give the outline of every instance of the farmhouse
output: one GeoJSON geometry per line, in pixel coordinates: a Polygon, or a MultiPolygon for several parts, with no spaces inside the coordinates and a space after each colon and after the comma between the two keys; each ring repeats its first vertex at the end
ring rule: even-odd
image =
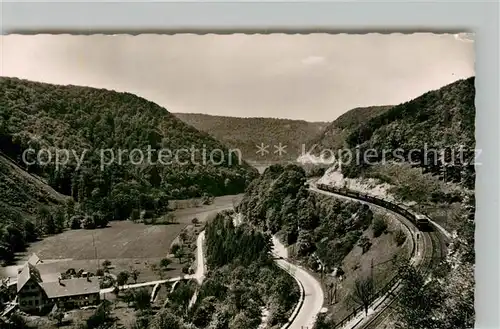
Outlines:
{"type": "Polygon", "coordinates": [[[56,281],[43,281],[39,271],[35,265],[40,261],[34,254],[30,259],[18,273],[17,286],[17,294],[19,306],[22,311],[31,312],[40,312],[44,310],[50,309],[55,305],[61,308],[66,309],[96,304],[99,303],[99,292],[100,290],[98,278],[90,277],[83,278],[59,279],[56,281]]]}

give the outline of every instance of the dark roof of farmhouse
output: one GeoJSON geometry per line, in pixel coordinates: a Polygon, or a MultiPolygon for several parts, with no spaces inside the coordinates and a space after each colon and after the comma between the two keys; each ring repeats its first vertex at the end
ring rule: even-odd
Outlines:
{"type": "Polygon", "coordinates": [[[74,296],[81,295],[94,294],[99,293],[100,289],[99,282],[98,278],[93,277],[89,278],[79,278],[67,279],[58,281],[46,282],[41,282],[40,285],[46,293],[48,298],[57,298],[67,296],[74,296]]]}

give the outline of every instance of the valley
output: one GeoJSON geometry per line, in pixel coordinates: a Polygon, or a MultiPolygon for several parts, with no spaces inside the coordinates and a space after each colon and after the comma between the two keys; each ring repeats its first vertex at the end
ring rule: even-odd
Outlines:
{"type": "MultiPolygon", "coordinates": [[[[1,328],[134,329],[280,329],[422,328],[465,329],[474,323],[474,285],[475,173],[474,161],[475,76],[457,80],[404,101],[324,111],[325,121],[292,120],[283,117],[298,117],[298,113],[272,118],[182,113],[194,107],[182,101],[171,101],[176,112],[131,92],[66,84],[62,85],[0,76],[0,277],[1,328]],[[87,155],[80,159],[69,158],[62,163],[52,155],[62,151],[87,155]],[[343,154],[326,163],[325,154],[343,154]],[[45,160],[33,155],[47,154],[45,160]],[[362,152],[363,158],[351,157],[362,152]]],[[[303,66],[323,65],[326,59],[312,58],[301,62],[303,66]]],[[[260,82],[280,75],[278,71],[260,76],[260,82]]],[[[165,97],[175,99],[178,91],[174,87],[165,97]]],[[[307,104],[300,107],[303,114],[315,106],[307,104]]],[[[293,86],[290,99],[302,93],[293,86]]],[[[227,100],[239,93],[223,91],[227,100]]],[[[235,103],[229,100],[221,114],[235,103]]]]}

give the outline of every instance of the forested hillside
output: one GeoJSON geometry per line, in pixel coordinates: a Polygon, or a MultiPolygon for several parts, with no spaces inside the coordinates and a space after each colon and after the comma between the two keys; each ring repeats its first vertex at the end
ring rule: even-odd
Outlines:
{"type": "Polygon", "coordinates": [[[397,202],[413,202],[415,210],[426,214],[433,220],[452,232],[454,236],[448,255],[430,279],[410,265],[400,268],[403,281],[401,296],[396,306],[395,327],[414,329],[421,328],[471,328],[474,323],[474,268],[475,258],[474,247],[475,207],[474,196],[475,174],[474,166],[475,130],[475,78],[471,77],[428,92],[415,99],[389,108],[340,135],[340,143],[325,141],[322,146],[337,149],[342,145],[356,154],[356,147],[361,155],[370,149],[369,163],[361,156],[359,161],[332,167],[320,181],[357,189],[365,193],[382,193],[384,197],[391,197],[397,202]]]}
{"type": "Polygon", "coordinates": [[[371,150],[368,161],[361,156],[361,162],[352,161],[349,165],[342,166],[342,173],[347,177],[356,177],[366,174],[371,165],[385,161],[410,162],[428,172],[434,175],[439,175],[449,181],[463,184],[467,188],[472,189],[475,181],[474,165],[468,163],[474,160],[475,139],[474,135],[475,121],[475,95],[474,76],[464,80],[460,80],[436,90],[428,92],[417,98],[390,108],[380,109],[371,113],[375,114],[341,134],[341,142],[336,139],[320,141],[325,148],[339,149],[341,145],[352,150],[355,155],[354,148],[358,147],[361,155],[367,150],[371,150]],[[459,160],[461,147],[463,147],[463,161],[459,160]],[[443,151],[443,157],[439,155],[443,151]]]}
{"type": "Polygon", "coordinates": [[[240,205],[239,210],[249,222],[282,237],[287,245],[294,245],[298,257],[306,261],[314,268],[317,264],[317,259],[314,254],[331,270],[341,265],[343,259],[358,242],[362,235],[362,232],[370,226],[373,215],[370,209],[366,206],[356,202],[342,201],[310,193],[305,185],[306,175],[303,169],[295,165],[284,166],[274,165],[267,169],[262,176],[251,183],[240,205]]]}
{"type": "Polygon", "coordinates": [[[327,311],[324,326],[317,328],[330,328],[332,322],[339,321],[352,312],[353,307],[360,305],[356,295],[356,283],[369,277],[374,289],[380,289],[391,279],[396,268],[394,260],[398,258],[403,259],[408,256],[408,246],[405,233],[401,230],[401,226],[385,214],[380,212],[375,212],[366,205],[355,201],[334,198],[309,191],[306,185],[306,174],[301,167],[294,165],[283,166],[275,165],[268,168],[260,178],[251,183],[238,209],[244,217],[245,221],[269,231],[279,237],[288,247],[289,256],[304,267],[316,272],[322,283],[325,294],[327,311]],[[370,262],[383,264],[374,276],[369,276],[370,262]]]}
{"type": "Polygon", "coordinates": [[[36,220],[39,208],[45,205],[62,205],[67,198],[58,193],[38,178],[31,175],[20,168],[14,163],[0,153],[0,260],[12,260],[14,256],[15,252],[22,251],[28,243],[35,241],[38,235],[36,224],[36,220]]]}
{"type": "Polygon", "coordinates": [[[215,297],[217,301],[212,323],[222,321],[219,319],[227,318],[230,322],[228,328],[257,328],[261,321],[260,307],[265,307],[269,313],[267,324],[269,328],[281,327],[286,322],[299,298],[299,289],[294,279],[274,263],[271,254],[272,246],[271,237],[245,224],[235,227],[232,218],[234,214],[227,212],[220,213],[214,221],[207,225],[206,230],[207,259],[209,270],[208,278],[201,287],[199,303],[195,312],[199,313],[200,306],[206,305],[215,297]]]}
{"type": "Polygon", "coordinates": [[[340,149],[346,146],[346,137],[366,121],[387,111],[392,106],[373,106],[369,107],[363,107],[355,108],[343,114],[332,122],[318,135],[310,141],[311,146],[317,144],[317,148],[313,149],[313,154],[318,155],[321,150],[326,149],[334,149],[332,150],[340,149]]]}
{"type": "MultiPolygon", "coordinates": [[[[162,107],[132,94],[85,87],[55,85],[3,77],[0,80],[0,150],[3,154],[0,162],[2,203],[5,207],[2,214],[2,223],[17,221],[24,226],[22,219],[36,212],[39,204],[52,205],[56,194],[39,192],[54,189],[59,193],[70,196],[78,203],[78,211],[83,214],[94,215],[107,220],[128,218],[133,209],[148,210],[157,214],[167,210],[168,200],[195,197],[206,194],[215,196],[240,193],[257,174],[256,170],[239,160],[235,154],[229,154],[227,148],[206,133],[200,132],[175,117],[162,107]],[[70,157],[66,165],[55,166],[55,149],[68,149],[70,157]],[[49,150],[52,154],[52,159],[42,166],[35,156],[39,150],[49,150]],[[155,150],[166,149],[170,157],[159,162],[159,155],[153,151],[148,160],[148,148],[155,150]],[[140,150],[145,158],[131,157],[134,149],[140,150]],[[29,172],[42,178],[34,186],[29,172]],[[23,152],[32,148],[27,158],[29,165],[22,159],[23,152]],[[102,153],[106,156],[106,164],[101,168],[102,153]],[[121,163],[118,156],[120,150],[124,151],[121,163]],[[109,158],[112,153],[116,156],[114,162],[109,158]],[[18,166],[11,165],[8,159],[12,159],[18,166]],[[41,187],[46,181],[51,188],[41,187]],[[78,157],[84,160],[79,167],[78,157]]],[[[42,160],[49,160],[46,151],[42,160]]]]}
{"type": "Polygon", "coordinates": [[[312,138],[322,132],[327,125],[325,122],[310,122],[299,120],[295,120],[272,118],[247,118],[216,116],[202,114],[182,113],[174,113],[178,118],[200,130],[210,134],[230,147],[240,149],[244,159],[256,161],[272,161],[295,160],[302,152],[302,144],[306,144],[312,138]],[[268,154],[262,155],[257,153],[257,146],[262,144],[269,145],[268,154]],[[280,143],[286,146],[285,153],[281,155],[274,153],[275,150],[274,145],[279,146],[280,143]]]}

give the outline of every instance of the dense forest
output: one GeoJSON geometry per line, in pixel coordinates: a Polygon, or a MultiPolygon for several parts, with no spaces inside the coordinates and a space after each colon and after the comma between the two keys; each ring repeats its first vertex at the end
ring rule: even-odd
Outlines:
{"type": "Polygon", "coordinates": [[[350,110],[340,116],[332,122],[319,134],[310,140],[310,148],[314,145],[318,146],[311,152],[315,155],[319,155],[320,151],[324,149],[329,149],[336,150],[347,146],[346,143],[346,137],[366,121],[379,115],[389,110],[392,106],[373,106],[369,107],[361,107],[350,110]]]}
{"type": "Polygon", "coordinates": [[[61,86],[3,77],[0,81],[0,187],[3,206],[0,231],[6,249],[12,251],[19,248],[6,242],[18,235],[9,233],[12,228],[6,225],[14,222],[21,235],[26,235],[24,219],[39,212],[43,218],[48,211],[38,209],[40,205],[59,204],[47,196],[44,201],[26,182],[26,175],[30,181],[37,181],[37,187],[46,183],[50,186],[37,189],[55,190],[57,194],[71,196],[76,205],[69,204],[67,215],[94,216],[89,221],[89,226],[105,225],[108,220],[119,220],[128,218],[135,209],[144,210],[154,215],[166,211],[169,199],[180,199],[210,195],[214,196],[240,193],[257,174],[256,170],[238,159],[237,154],[229,153],[227,148],[206,133],[200,132],[180,120],[158,105],[131,94],[79,86],[61,86]],[[54,161],[56,148],[69,150],[69,160],[66,164],[57,166],[54,161]],[[168,161],[158,162],[160,155],[150,151],[164,149],[174,153],[168,161]],[[115,159],[102,167],[102,153],[110,157],[113,152],[115,159]],[[149,157],[143,160],[132,155],[134,149],[149,157]],[[118,161],[119,150],[125,150],[122,162],[118,161]],[[48,152],[38,153],[41,149],[52,152],[52,159],[48,159],[48,152]],[[23,160],[23,153],[30,149],[27,159],[23,160]],[[13,160],[16,165],[14,170],[8,159],[13,160]],[[83,160],[80,164],[77,158],[83,156],[83,160]],[[36,159],[35,154],[43,154],[40,158],[36,159]],[[192,152],[175,152],[184,149],[192,152]],[[48,162],[43,165],[40,160],[48,162]]]}
{"type": "Polygon", "coordinates": [[[321,133],[328,124],[324,122],[310,122],[299,120],[295,120],[272,118],[247,118],[216,116],[202,114],[180,113],[174,113],[178,118],[200,130],[210,134],[230,147],[240,149],[244,159],[255,161],[280,161],[289,160],[294,161],[302,152],[302,145],[307,143],[312,137],[321,133]],[[262,155],[258,153],[257,145],[262,145],[260,144],[269,145],[268,149],[269,153],[262,155]],[[281,155],[275,153],[274,145],[279,146],[280,143],[286,146],[285,153],[281,155]]]}
{"type": "Polygon", "coordinates": [[[363,233],[372,223],[373,214],[369,207],[360,203],[330,198],[309,192],[306,186],[306,173],[301,167],[294,165],[273,165],[267,169],[259,179],[253,181],[248,188],[244,198],[239,206],[239,210],[249,222],[283,238],[284,242],[289,245],[294,245],[298,257],[306,261],[311,268],[317,268],[318,258],[331,272],[335,267],[340,267],[343,259],[359,241],[363,233]]]}
{"type": "Polygon", "coordinates": [[[270,236],[263,234],[244,224],[237,227],[233,225],[234,212],[226,211],[218,214],[206,227],[206,238],[207,256],[209,271],[201,286],[192,281],[181,282],[175,290],[169,294],[167,303],[157,313],[147,312],[140,312],[134,324],[134,329],[192,329],[196,328],[225,329],[257,329],[262,321],[262,309],[267,309],[268,315],[265,328],[279,328],[286,322],[299,298],[299,289],[294,279],[274,263],[270,253],[272,245],[270,236]],[[193,294],[197,294],[196,301],[191,303],[193,294]]]}
{"type": "Polygon", "coordinates": [[[475,78],[470,78],[454,82],[437,90],[430,91],[413,100],[391,107],[370,108],[369,112],[354,110],[337,119],[331,126],[327,128],[319,142],[323,149],[338,149],[344,147],[353,151],[357,148],[360,155],[371,149],[368,161],[361,156],[359,162],[353,161],[348,165],[343,165],[341,171],[347,177],[369,176],[370,165],[384,161],[404,161],[420,168],[447,181],[459,183],[470,189],[474,188],[475,175],[473,162],[475,142],[474,132],[475,122],[475,78]],[[345,116],[357,117],[365,115],[364,120],[346,120],[345,116]],[[458,157],[463,156],[463,160],[458,157]]]}
{"type": "Polygon", "coordinates": [[[229,323],[228,328],[257,328],[261,321],[260,307],[264,307],[270,312],[266,323],[270,327],[279,327],[286,322],[299,298],[299,289],[294,279],[275,264],[271,256],[272,244],[270,236],[262,233],[247,225],[233,226],[232,212],[222,212],[216,219],[206,226],[207,261],[209,270],[207,278],[200,290],[199,304],[194,307],[196,311],[214,297],[218,299],[214,313],[218,320],[222,317],[227,317],[229,323]],[[242,324],[244,318],[248,325],[242,324]]]}
{"type": "Polygon", "coordinates": [[[31,175],[20,168],[14,163],[0,154],[0,260],[12,261],[15,253],[24,250],[27,244],[36,240],[39,235],[39,212],[41,211],[46,214],[47,206],[58,208],[63,206],[68,198],[58,193],[38,178],[31,175]]]}

